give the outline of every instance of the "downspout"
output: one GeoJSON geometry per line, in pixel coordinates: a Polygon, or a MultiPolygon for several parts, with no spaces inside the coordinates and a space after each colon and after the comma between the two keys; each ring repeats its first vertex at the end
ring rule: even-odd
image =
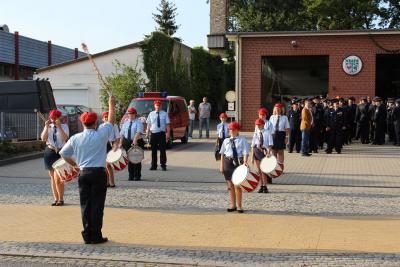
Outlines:
{"type": "Polygon", "coordinates": [[[236,45],[236,83],[235,81],[236,89],[235,87],[236,95],[236,105],[237,110],[236,119],[237,121],[241,121],[241,99],[242,95],[241,90],[241,44],[240,33],[236,33],[236,40],[237,38],[236,45]]]}

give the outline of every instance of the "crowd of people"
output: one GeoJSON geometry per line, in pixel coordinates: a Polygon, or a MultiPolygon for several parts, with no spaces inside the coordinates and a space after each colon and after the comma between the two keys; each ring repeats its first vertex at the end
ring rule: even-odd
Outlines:
{"type": "Polygon", "coordinates": [[[288,109],[287,115],[290,123],[290,129],[288,149],[289,154],[295,151],[305,156],[309,156],[313,153],[317,153],[326,146],[325,152],[329,154],[334,150],[338,153],[341,153],[343,146],[350,144],[355,140],[361,140],[362,144],[383,145],[386,141],[386,134],[388,137],[388,142],[394,145],[400,145],[400,99],[389,98],[385,101],[379,97],[362,97],[357,105],[353,96],[347,99],[338,97],[333,99],[329,99],[318,96],[305,99],[292,98],[291,105],[288,109]]]}

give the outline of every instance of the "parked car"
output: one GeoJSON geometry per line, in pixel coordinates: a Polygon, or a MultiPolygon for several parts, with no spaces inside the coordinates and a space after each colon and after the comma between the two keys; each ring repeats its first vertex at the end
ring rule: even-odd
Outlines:
{"type": "MultiPolygon", "coordinates": [[[[149,113],[154,110],[154,101],[157,100],[161,101],[161,109],[167,112],[170,120],[170,137],[167,141],[167,147],[172,147],[174,140],[181,140],[182,143],[188,143],[188,129],[189,119],[186,100],[182,97],[178,96],[167,96],[160,92],[147,92],[145,93],[141,93],[138,98],[134,98],[130,103],[128,108],[132,107],[136,109],[139,117],[143,120],[146,130],[146,119],[149,113]]],[[[128,118],[126,113],[121,120],[121,126],[128,118]]]]}
{"type": "Polygon", "coordinates": [[[80,115],[85,112],[90,112],[90,109],[87,107],[82,105],[64,104],[58,104],[57,107],[60,111],[64,110],[67,114],[68,120],[68,125],[70,130],[70,134],[71,136],[76,133],[83,131],[83,127],[81,123],[80,122],[80,115]]]}

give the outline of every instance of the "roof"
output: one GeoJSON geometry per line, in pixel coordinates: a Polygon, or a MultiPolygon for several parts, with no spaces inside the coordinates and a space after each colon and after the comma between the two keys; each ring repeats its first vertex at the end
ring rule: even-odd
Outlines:
{"type": "MultiPolygon", "coordinates": [[[[144,43],[142,42],[137,42],[135,43],[134,43],[122,46],[91,55],[93,59],[94,58],[98,57],[117,52],[122,50],[141,47],[140,46],[144,43]]],[[[87,54],[86,56],[76,59],[67,61],[57,64],[42,68],[41,68],[35,71],[38,73],[52,69],[53,69],[73,64],[79,62],[84,61],[88,59],[88,58],[87,54]]]]}
{"type": "Polygon", "coordinates": [[[343,36],[366,35],[400,35],[400,30],[396,29],[360,29],[358,30],[326,30],[304,31],[282,31],[260,32],[232,32],[226,33],[227,38],[233,38],[240,37],[244,38],[259,37],[278,37],[301,36],[343,36]]]}

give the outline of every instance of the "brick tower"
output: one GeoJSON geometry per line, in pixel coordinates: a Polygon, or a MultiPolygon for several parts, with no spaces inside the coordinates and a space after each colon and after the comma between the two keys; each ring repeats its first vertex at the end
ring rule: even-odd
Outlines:
{"type": "Polygon", "coordinates": [[[226,41],[225,34],[228,29],[228,0],[210,0],[210,33],[208,36],[208,47],[210,52],[223,55],[226,45],[226,41]]]}

